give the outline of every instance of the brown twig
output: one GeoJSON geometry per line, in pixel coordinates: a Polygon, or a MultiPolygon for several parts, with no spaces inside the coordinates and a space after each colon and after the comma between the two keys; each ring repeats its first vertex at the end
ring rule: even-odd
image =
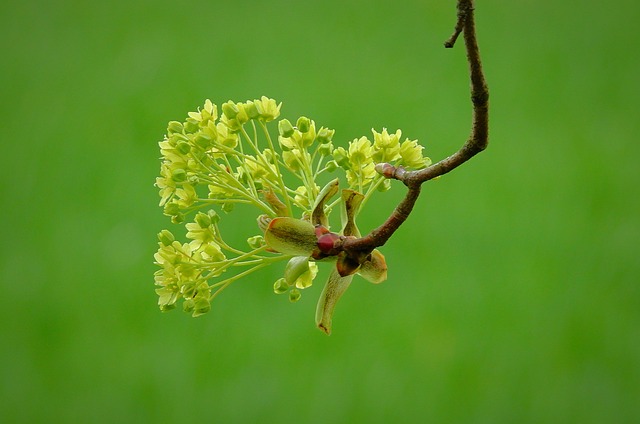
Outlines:
{"type": "Polygon", "coordinates": [[[449,172],[467,161],[486,148],[488,144],[489,92],[484,76],[476,35],[474,13],[474,0],[457,0],[457,21],[453,35],[445,43],[445,47],[452,48],[461,32],[464,39],[469,67],[471,87],[471,98],[473,109],[473,115],[471,133],[464,145],[456,152],[450,156],[424,169],[416,171],[407,171],[400,167],[396,168],[388,164],[380,164],[376,170],[386,177],[402,181],[408,188],[407,194],[385,222],[365,236],[357,239],[345,239],[340,249],[346,252],[349,256],[356,257],[361,256],[363,252],[371,252],[374,248],[384,245],[410,214],[420,193],[422,183],[449,172]]]}

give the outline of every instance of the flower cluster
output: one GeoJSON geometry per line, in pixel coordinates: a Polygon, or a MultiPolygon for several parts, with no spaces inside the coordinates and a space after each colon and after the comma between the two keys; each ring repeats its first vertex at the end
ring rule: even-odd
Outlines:
{"type": "MultiPolygon", "coordinates": [[[[372,142],[366,137],[361,137],[350,142],[347,149],[340,147],[333,152],[333,156],[339,166],[345,170],[348,183],[350,187],[363,192],[365,188],[371,184],[375,187],[380,183],[386,181],[375,170],[375,163],[389,163],[396,166],[400,165],[412,169],[421,169],[431,164],[431,159],[422,155],[423,146],[419,145],[417,140],[406,140],[401,142],[402,130],[397,130],[395,134],[389,134],[385,127],[383,131],[379,133],[372,129],[374,141],[372,142]]],[[[389,185],[384,185],[381,190],[389,189],[389,185]]]]}
{"type": "MultiPolygon", "coordinates": [[[[293,122],[283,118],[271,129],[280,114],[281,105],[274,100],[264,97],[239,103],[228,101],[219,108],[208,99],[199,111],[189,113],[184,122],[170,121],[164,140],[159,142],[161,161],[160,176],[155,180],[160,194],[160,205],[174,224],[185,223],[187,242],[181,244],[169,230],[159,232],[159,248],[154,259],[160,269],[154,274],[161,311],[170,310],[182,299],[183,309],[197,317],[209,311],[211,301],[231,283],[267,265],[287,260],[283,276],[274,285],[275,293],[288,293],[291,301],[299,300],[302,290],[310,286],[317,273],[317,260],[337,260],[337,274],[329,278],[342,284],[356,273],[376,283],[387,278],[384,257],[377,251],[355,263],[350,259],[323,248],[322,237],[359,236],[355,222],[356,215],[374,192],[389,189],[389,181],[376,171],[375,165],[382,162],[417,169],[430,165],[430,160],[422,155],[423,148],[414,140],[401,140],[401,130],[390,135],[385,128],[380,134],[373,129],[373,142],[365,136],[354,140],[345,147],[333,147],[334,130],[317,126],[313,120],[303,116],[293,122]],[[229,213],[239,204],[253,205],[259,211],[254,235],[248,238],[246,247],[232,247],[223,240],[219,226],[222,212],[229,213]],[[338,206],[347,217],[339,233],[330,232],[329,215],[338,206]],[[340,176],[328,182],[332,173],[342,173],[347,186],[338,200],[330,201],[339,192],[340,176]],[[277,132],[275,139],[271,131],[277,132]]],[[[332,312],[331,300],[324,293],[318,308],[332,312]]]]}

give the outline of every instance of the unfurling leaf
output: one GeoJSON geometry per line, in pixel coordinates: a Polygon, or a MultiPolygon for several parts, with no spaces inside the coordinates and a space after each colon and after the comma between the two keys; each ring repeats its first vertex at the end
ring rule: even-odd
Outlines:
{"type": "Polygon", "coordinates": [[[312,254],[316,247],[317,239],[314,227],[310,222],[298,219],[286,217],[274,218],[269,224],[265,233],[265,243],[272,249],[278,252],[291,255],[308,257],[312,254]]]}
{"type": "Polygon", "coordinates": [[[369,258],[363,262],[357,273],[370,282],[375,284],[379,284],[387,279],[387,267],[384,255],[376,249],[372,251],[370,258],[369,258]]]}
{"type": "Polygon", "coordinates": [[[359,237],[360,233],[355,223],[355,219],[361,204],[364,199],[364,195],[356,191],[349,189],[344,189],[342,192],[343,203],[344,207],[342,211],[342,226],[343,224],[342,233],[346,236],[354,236],[359,237]]]}
{"type": "Polygon", "coordinates": [[[353,278],[353,274],[342,278],[336,269],[334,269],[330,275],[328,280],[324,287],[318,302],[316,312],[316,323],[317,327],[328,335],[331,335],[332,321],[332,317],[337,303],[340,298],[348,288],[353,278]]]}
{"type": "Polygon", "coordinates": [[[339,179],[334,179],[325,186],[320,192],[313,206],[311,221],[314,225],[321,225],[327,228],[329,227],[327,218],[324,209],[326,202],[338,192],[339,188],[339,179]]]}
{"type": "Polygon", "coordinates": [[[360,268],[360,264],[355,260],[349,257],[345,254],[341,253],[338,257],[336,264],[336,268],[340,276],[343,277],[351,275],[357,272],[360,268]]]}

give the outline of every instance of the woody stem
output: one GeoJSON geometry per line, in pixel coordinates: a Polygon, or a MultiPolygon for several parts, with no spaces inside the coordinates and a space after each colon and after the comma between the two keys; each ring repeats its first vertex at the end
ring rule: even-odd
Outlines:
{"type": "Polygon", "coordinates": [[[470,136],[459,150],[450,156],[424,169],[415,171],[407,171],[400,167],[396,168],[387,164],[383,165],[378,171],[388,178],[396,179],[403,182],[408,188],[407,194],[384,223],[364,237],[344,240],[341,249],[353,257],[370,252],[377,247],[383,246],[409,216],[420,193],[421,185],[425,182],[451,171],[467,161],[486,148],[488,144],[489,118],[489,91],[484,75],[476,35],[474,13],[474,0],[457,0],[457,21],[453,35],[445,43],[445,47],[449,48],[453,47],[459,35],[463,35],[470,75],[471,97],[473,112],[471,131],[470,136]]]}

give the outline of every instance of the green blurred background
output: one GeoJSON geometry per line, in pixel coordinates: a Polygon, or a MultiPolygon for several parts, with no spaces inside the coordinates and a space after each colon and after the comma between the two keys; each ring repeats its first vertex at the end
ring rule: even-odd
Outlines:
{"type": "MultiPolygon", "coordinates": [[[[631,31],[640,18],[637,1],[613,2],[477,1],[478,34],[492,97],[490,148],[461,169],[427,185],[413,215],[383,249],[390,267],[389,280],[378,287],[358,280],[339,304],[330,338],[313,327],[315,304],[322,284],[316,284],[294,305],[271,291],[280,266],[235,284],[214,302],[212,312],[196,320],[178,310],[164,315],[157,310],[152,274],[157,231],[170,225],[161,212],[153,183],[159,167],[157,145],[169,120],[181,119],[209,98],[218,103],[267,95],[283,102],[283,116],[292,119],[304,114],[334,129],[341,144],[384,126],[421,140],[436,161],[455,151],[468,135],[470,118],[466,66],[462,44],[452,51],[441,48],[454,26],[454,1],[186,2],[152,1],[56,2],[8,0],[0,5],[2,152],[0,194],[3,200],[0,266],[3,306],[0,310],[0,421],[6,423],[43,422],[221,422],[323,422],[546,423],[631,423],[640,421],[640,217],[638,37],[631,31]]],[[[404,191],[398,186],[362,217],[361,230],[380,223],[404,191]]]]}

